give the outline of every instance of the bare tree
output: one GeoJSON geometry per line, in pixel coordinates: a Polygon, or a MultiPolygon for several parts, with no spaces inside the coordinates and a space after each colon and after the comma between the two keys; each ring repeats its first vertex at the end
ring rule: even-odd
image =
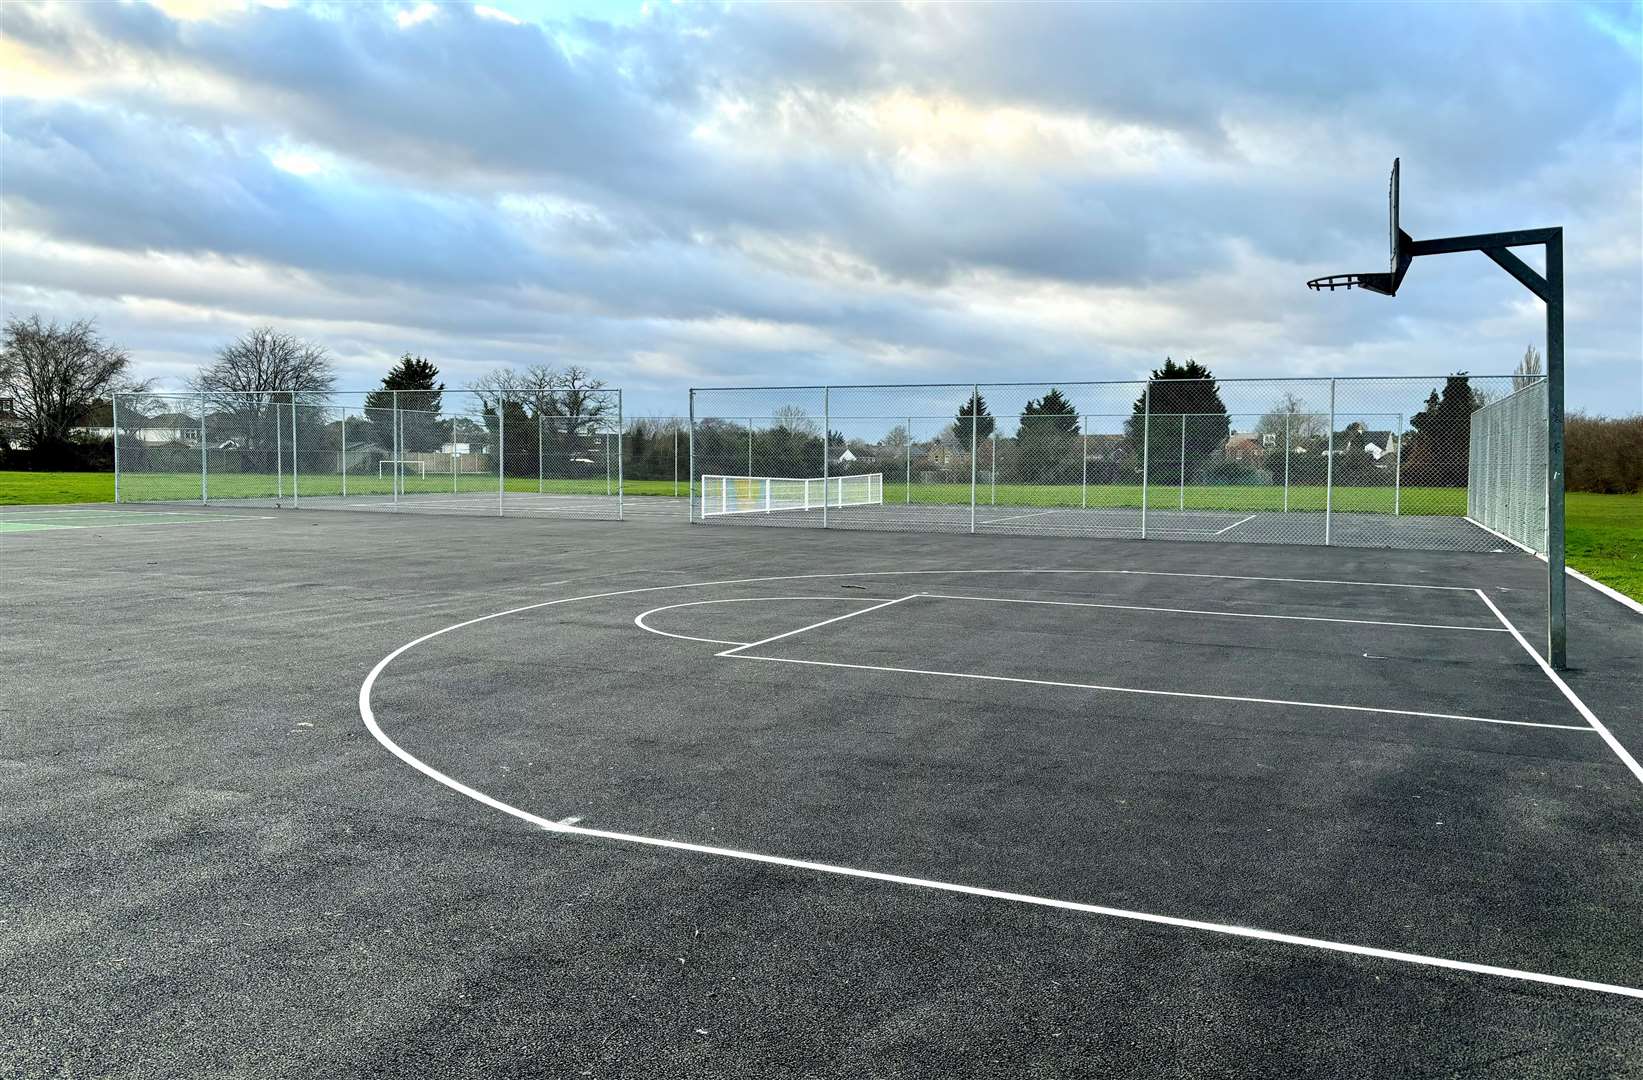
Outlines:
{"type": "MultiPolygon", "coordinates": [[[[265,325],[220,348],[214,362],[201,368],[191,380],[191,387],[204,396],[221,419],[230,423],[232,436],[246,449],[259,449],[278,444],[277,426],[282,405],[317,403],[334,388],[335,378],[326,348],[265,325]]],[[[283,410],[289,420],[291,409],[283,410]]]]}
{"type": "Polygon", "coordinates": [[[775,409],[772,414],[773,427],[786,429],[801,435],[819,435],[821,430],[820,424],[803,407],[792,404],[785,404],[775,409]]]}
{"type": "Polygon", "coordinates": [[[1287,390],[1256,423],[1256,432],[1263,435],[1273,435],[1277,444],[1281,445],[1286,433],[1289,443],[1293,445],[1324,438],[1327,425],[1327,414],[1311,410],[1307,404],[1287,390]]]}
{"type": "Polygon", "coordinates": [[[61,453],[72,441],[71,434],[97,402],[115,392],[147,389],[147,383],[134,383],[126,377],[130,362],[125,350],[101,340],[90,320],[79,320],[61,326],[56,322],[44,323],[36,313],[28,318],[9,318],[0,337],[0,396],[9,397],[25,441],[32,449],[61,453]]]}
{"type": "Polygon", "coordinates": [[[602,420],[615,413],[615,397],[602,380],[592,378],[587,370],[575,365],[557,370],[538,364],[522,369],[499,367],[474,380],[468,388],[478,393],[486,408],[495,411],[503,398],[521,404],[532,417],[564,418],[569,422],[560,426],[571,432],[598,429],[602,420]]]}
{"type": "Polygon", "coordinates": [[[1514,371],[1512,378],[1513,391],[1521,390],[1542,380],[1542,359],[1538,350],[1532,345],[1527,348],[1522,360],[1514,371]]]}

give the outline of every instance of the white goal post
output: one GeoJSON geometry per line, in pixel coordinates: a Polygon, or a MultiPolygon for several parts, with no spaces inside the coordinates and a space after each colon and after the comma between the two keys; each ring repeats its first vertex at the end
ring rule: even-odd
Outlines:
{"type": "Polygon", "coordinates": [[[419,460],[389,459],[379,460],[379,479],[386,478],[388,474],[385,469],[389,467],[397,466],[402,475],[414,467],[417,477],[426,478],[426,462],[419,460]]]}
{"type": "Polygon", "coordinates": [[[883,504],[883,473],[871,473],[821,478],[786,478],[703,474],[701,491],[701,513],[703,518],[730,514],[763,513],[791,510],[818,510],[825,506],[835,508],[883,504]]]}

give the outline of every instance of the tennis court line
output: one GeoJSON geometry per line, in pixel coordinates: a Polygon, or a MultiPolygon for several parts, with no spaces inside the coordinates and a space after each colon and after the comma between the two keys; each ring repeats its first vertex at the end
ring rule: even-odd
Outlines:
{"type": "Polygon", "coordinates": [[[745,649],[761,646],[828,625],[917,598],[920,594],[911,594],[895,599],[880,602],[869,607],[782,633],[757,641],[741,645],[715,654],[719,657],[733,656],[745,649]]]}
{"type": "Polygon", "coordinates": [[[1545,658],[1532,646],[1481,589],[1474,589],[1477,596],[1483,601],[1542,670],[1559,689],[1565,697],[1587,721],[1592,730],[1599,734],[1615,754],[1639,781],[1643,783],[1643,766],[1596,716],[1549,664],[1545,658]]]}
{"type": "Polygon", "coordinates": [[[234,521],[271,520],[275,515],[254,515],[236,514],[232,515],[212,515],[189,521],[150,521],[144,520],[121,522],[106,521],[80,524],[56,524],[32,523],[0,518],[0,524],[35,525],[36,528],[25,531],[52,531],[91,530],[116,527],[153,526],[181,526],[224,523],[234,521]]]}
{"type": "Polygon", "coordinates": [[[1250,515],[1214,533],[1214,535],[1219,536],[1255,518],[1257,514],[1250,514],[1250,515]]]}
{"type": "Polygon", "coordinates": [[[1067,512],[1082,509],[1068,506],[1066,507],[1056,507],[1039,511],[1027,512],[1002,517],[992,518],[977,522],[978,525],[988,525],[1057,513],[1067,512]]]}
{"type": "Polygon", "coordinates": [[[752,655],[742,651],[752,645],[715,654],[720,657],[832,668],[954,678],[1022,685],[1029,685],[1153,696],[1311,708],[1436,719],[1448,719],[1490,724],[1583,732],[1593,731],[1589,725],[1568,725],[1489,718],[1466,715],[1293,700],[1139,688],[960,672],[752,655]]]}
{"type": "Polygon", "coordinates": [[[1450,624],[1428,624],[1393,621],[1221,611],[1107,603],[1059,601],[1019,598],[1002,598],[949,594],[919,593],[919,597],[1001,603],[1075,607],[1244,618],[1319,622],[1391,627],[1500,633],[1506,633],[1505,628],[1489,626],[1470,626],[1450,624]]]}

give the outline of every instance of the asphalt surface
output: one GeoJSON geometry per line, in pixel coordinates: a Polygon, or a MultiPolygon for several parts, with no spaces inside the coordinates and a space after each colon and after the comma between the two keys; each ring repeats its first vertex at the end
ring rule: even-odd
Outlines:
{"type": "MultiPolygon", "coordinates": [[[[1643,787],[1476,597],[1478,587],[1535,641],[1544,568],[1526,556],[1067,539],[708,528],[665,522],[210,510],[164,526],[160,517],[0,535],[0,852],[1,1076],[953,1076],[1614,1077],[1643,1075],[1643,1001],[1615,994],[535,828],[413,771],[366,729],[357,702],[362,681],[395,648],[466,619],[528,606],[427,640],[382,667],[369,701],[384,734],[432,768],[529,814],[600,829],[1632,987],[1643,987],[1643,787]]],[[[1569,685],[1635,755],[1643,746],[1643,617],[1571,581],[1569,685]]]]}

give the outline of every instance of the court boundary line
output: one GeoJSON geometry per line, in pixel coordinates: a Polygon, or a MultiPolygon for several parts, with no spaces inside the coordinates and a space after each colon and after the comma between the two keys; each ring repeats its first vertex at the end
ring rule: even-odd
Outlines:
{"type": "MultiPolygon", "coordinates": [[[[1585,574],[1566,563],[1564,572],[1638,614],[1643,614],[1643,604],[1608,585],[1585,574]]],[[[1471,518],[1464,519],[1544,563],[1549,561],[1547,555],[1528,546],[1471,518]]]]}
{"type": "Polygon", "coordinates": [[[1481,588],[1473,591],[1484,602],[1541,669],[1629,770],[1639,782],[1643,784],[1643,766],[1596,716],[1568,684],[1505,616],[1481,588]]]}
{"type": "MultiPolygon", "coordinates": [[[[93,524],[53,524],[21,521],[0,518],[0,524],[33,526],[18,532],[82,531],[108,528],[146,526],[154,527],[165,526],[182,526],[212,524],[234,521],[272,520],[276,515],[242,515],[220,515],[203,516],[200,520],[186,521],[155,521],[101,522],[93,524]]],[[[120,513],[141,513],[120,511],[120,513]]]]}
{"type": "Polygon", "coordinates": [[[1237,527],[1255,519],[1259,515],[1252,513],[1246,517],[1218,531],[1214,535],[1220,536],[1226,533],[1237,527]]]}
{"type": "MultiPolygon", "coordinates": [[[[596,829],[554,821],[507,804],[442,772],[405,750],[382,729],[370,704],[371,691],[379,677],[395,659],[423,643],[476,624],[567,603],[684,588],[701,588],[772,581],[874,576],[869,572],[844,572],[687,583],[616,590],[539,602],[483,615],[439,628],[402,644],[379,660],[361,683],[357,701],[361,719],[377,742],[408,766],[446,788],[486,806],[547,831],[654,848],[674,850],[959,894],[1263,941],[1580,990],[1643,1000],[1643,988],[1602,982],[1252,928],[920,878],[726,848],[596,829]]],[[[995,571],[952,570],[943,573],[978,573],[995,571]]],[[[905,574],[919,574],[925,571],[901,571],[905,574]]]]}
{"type": "Polygon", "coordinates": [[[970,596],[955,594],[919,593],[919,597],[954,600],[1053,606],[1061,606],[1228,617],[1335,623],[1375,626],[1498,633],[1508,632],[1502,627],[1429,624],[1392,621],[1203,610],[1109,603],[1041,600],[1037,599],[970,596]]]}

